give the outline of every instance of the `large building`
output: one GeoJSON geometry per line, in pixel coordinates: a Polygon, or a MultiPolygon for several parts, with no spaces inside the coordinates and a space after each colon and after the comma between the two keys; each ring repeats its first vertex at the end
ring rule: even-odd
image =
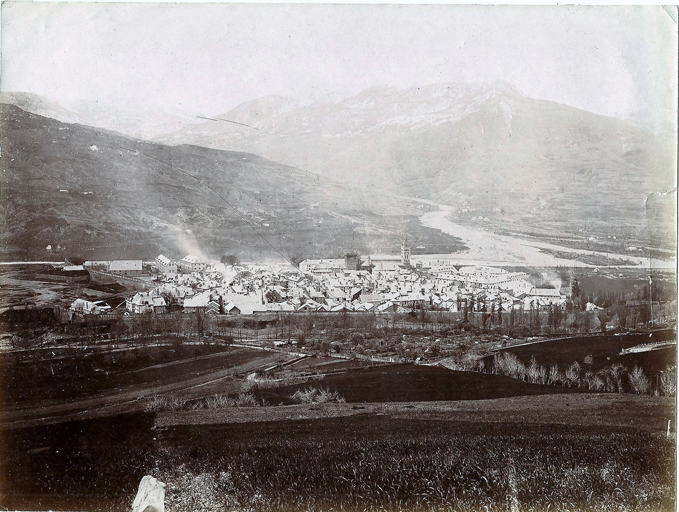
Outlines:
{"type": "Polygon", "coordinates": [[[108,271],[115,274],[126,276],[136,276],[143,275],[142,260],[112,260],[109,265],[108,271]]]}
{"type": "Polygon", "coordinates": [[[361,270],[361,265],[360,256],[356,253],[346,253],[345,256],[345,262],[346,270],[356,271],[361,270]]]}
{"type": "Polygon", "coordinates": [[[155,262],[158,269],[160,273],[167,274],[176,274],[178,269],[177,263],[173,261],[169,258],[161,254],[156,258],[155,262]]]}
{"type": "Polygon", "coordinates": [[[72,265],[61,268],[54,266],[46,267],[40,270],[36,274],[36,279],[51,281],[78,282],[87,283],[90,279],[90,273],[81,265],[72,265]]]}
{"type": "Polygon", "coordinates": [[[179,261],[178,268],[183,272],[197,272],[205,270],[209,265],[208,263],[203,261],[197,257],[193,255],[188,255],[179,261]]]}
{"type": "Polygon", "coordinates": [[[398,273],[402,268],[402,259],[397,256],[383,255],[372,255],[368,261],[370,265],[371,272],[374,274],[381,273],[398,273]]]}
{"type": "Polygon", "coordinates": [[[138,292],[133,297],[126,300],[126,308],[128,312],[137,314],[152,313],[164,313],[166,309],[166,303],[163,297],[152,292],[138,292]]]}
{"type": "Polygon", "coordinates": [[[305,260],[300,263],[299,266],[300,271],[305,273],[310,272],[316,274],[332,274],[346,270],[347,259],[323,259],[321,260],[305,260]]]}

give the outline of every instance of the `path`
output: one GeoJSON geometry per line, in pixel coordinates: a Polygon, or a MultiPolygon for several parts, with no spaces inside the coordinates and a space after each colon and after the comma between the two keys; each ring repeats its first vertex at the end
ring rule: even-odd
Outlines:
{"type": "MultiPolygon", "coordinates": [[[[253,361],[228,368],[208,372],[202,375],[171,383],[161,385],[157,383],[145,383],[130,387],[122,391],[115,390],[100,394],[96,397],[41,407],[35,407],[3,411],[2,424],[6,427],[23,427],[76,419],[81,419],[127,412],[140,409],[139,401],[152,396],[172,392],[183,391],[193,388],[202,386],[240,374],[250,373],[279,361],[281,357],[295,357],[273,351],[253,361]]],[[[169,379],[173,378],[170,373],[169,379]]]]}

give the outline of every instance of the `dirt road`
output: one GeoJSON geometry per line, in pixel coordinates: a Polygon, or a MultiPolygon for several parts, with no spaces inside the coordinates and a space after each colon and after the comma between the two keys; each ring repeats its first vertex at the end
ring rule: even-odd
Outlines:
{"type": "Polygon", "coordinates": [[[168,384],[148,383],[103,393],[98,396],[81,400],[38,407],[7,409],[2,412],[2,426],[6,428],[18,428],[78,419],[90,418],[139,411],[143,406],[144,400],[152,396],[178,392],[200,387],[239,375],[250,373],[268,367],[281,361],[281,358],[294,359],[295,355],[261,351],[261,357],[243,364],[208,372],[199,376],[175,381],[171,371],[171,365],[168,365],[168,384]]]}

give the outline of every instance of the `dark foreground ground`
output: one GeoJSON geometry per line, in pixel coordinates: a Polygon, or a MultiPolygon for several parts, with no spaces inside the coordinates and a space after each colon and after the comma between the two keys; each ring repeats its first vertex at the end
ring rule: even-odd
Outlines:
{"type": "Polygon", "coordinates": [[[385,510],[563,510],[651,511],[674,510],[674,427],[670,438],[665,434],[667,419],[674,417],[673,399],[612,394],[567,394],[448,402],[372,404],[327,404],[136,414],[2,431],[3,460],[0,505],[11,509],[128,511],[142,475],[151,474],[167,484],[166,510],[173,511],[232,510],[272,511],[385,510]]]}

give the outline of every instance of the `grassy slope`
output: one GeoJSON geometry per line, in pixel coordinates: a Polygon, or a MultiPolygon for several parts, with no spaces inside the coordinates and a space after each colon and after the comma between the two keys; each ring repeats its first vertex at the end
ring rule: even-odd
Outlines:
{"type": "MultiPolygon", "coordinates": [[[[243,423],[257,423],[293,420],[312,420],[323,418],[378,414],[395,418],[470,422],[474,423],[553,424],[586,426],[631,427],[658,433],[666,430],[668,419],[674,418],[675,406],[672,398],[639,396],[627,394],[566,393],[511,397],[477,400],[462,400],[442,401],[345,404],[328,403],[324,404],[269,407],[231,408],[215,410],[181,411],[158,413],[154,424],[162,428],[177,425],[199,425],[243,423]]],[[[677,426],[670,425],[673,432],[677,426]]]]}
{"type": "MultiPolygon", "coordinates": [[[[151,473],[167,484],[167,511],[236,510],[436,510],[442,507],[457,510],[547,510],[671,510],[673,506],[673,440],[656,435],[650,425],[662,426],[670,400],[625,396],[571,396],[563,397],[531,397],[449,404],[449,410],[441,404],[414,404],[412,409],[393,404],[380,410],[367,408],[369,414],[311,419],[275,418],[267,422],[167,425],[155,430],[153,415],[139,415],[77,422],[9,431],[2,462],[3,507],[30,509],[121,510],[129,506],[141,476],[151,473]],[[589,408],[603,411],[611,398],[610,421],[645,407],[644,422],[631,429],[584,413],[589,408]],[[543,414],[548,406],[552,409],[552,419],[543,414]],[[486,416],[470,416],[474,408],[486,416]]],[[[290,412],[296,408],[276,407],[290,412]]]]}

